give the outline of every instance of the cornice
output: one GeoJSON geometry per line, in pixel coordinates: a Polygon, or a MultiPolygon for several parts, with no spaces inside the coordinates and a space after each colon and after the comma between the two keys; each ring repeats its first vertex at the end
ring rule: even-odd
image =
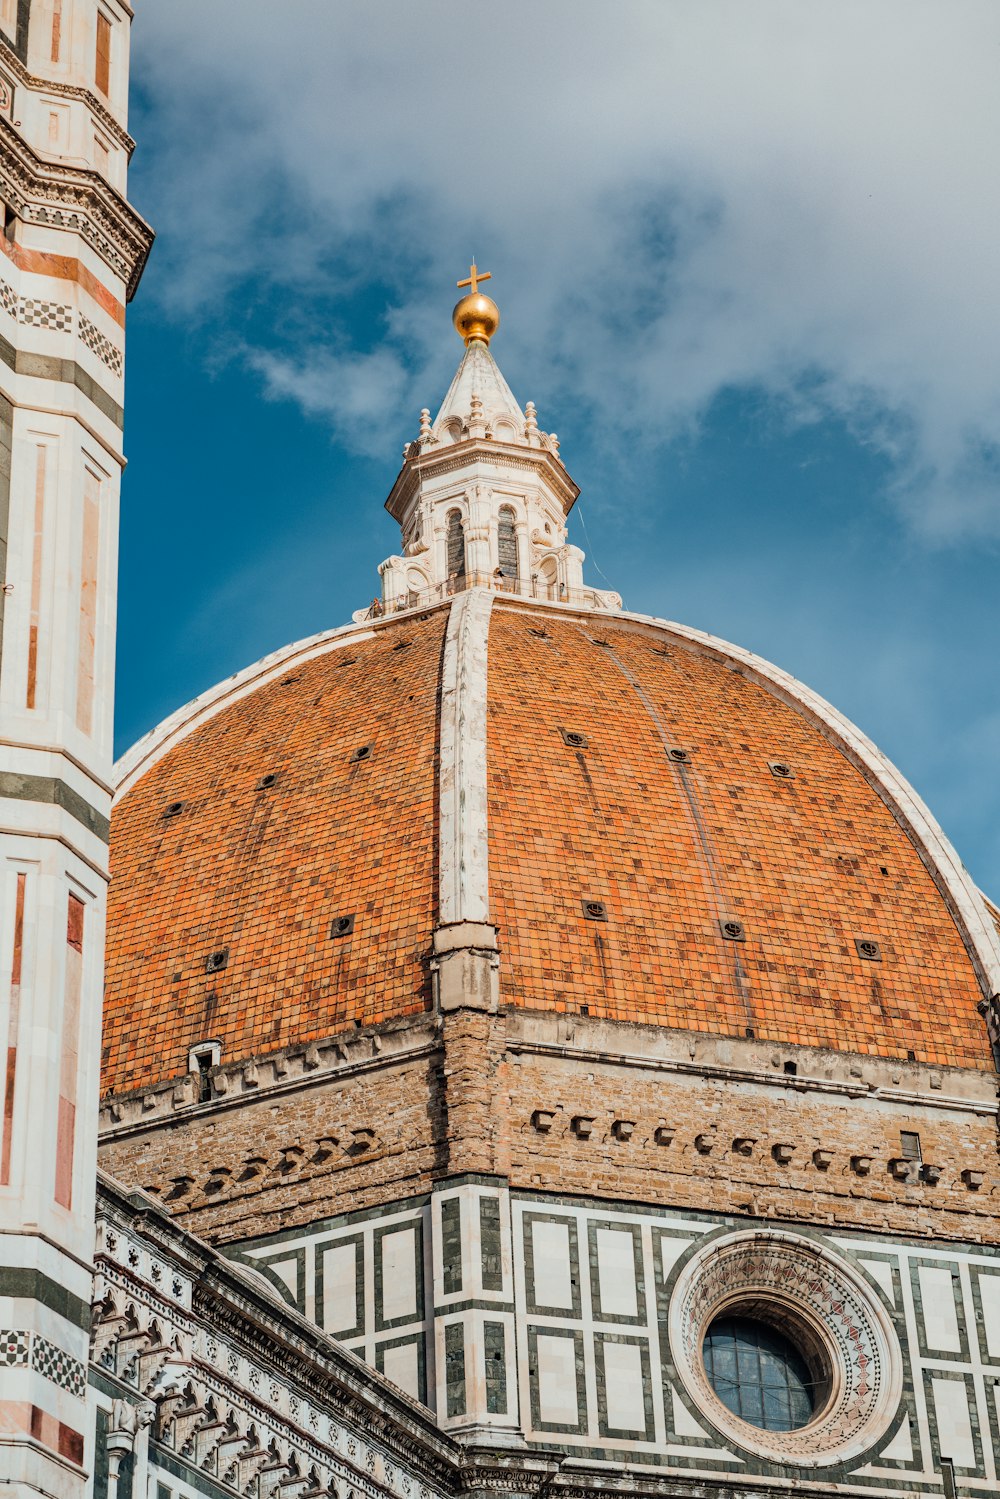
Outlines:
{"type": "MultiPolygon", "coordinates": [[[[164,1318],[203,1328],[211,1338],[224,1337],[276,1377],[377,1442],[396,1461],[446,1493],[456,1490],[461,1450],[436,1427],[432,1415],[295,1310],[267,1294],[253,1273],[185,1230],[142,1195],[98,1171],[98,1217],[143,1244],[161,1260],[191,1279],[190,1311],[168,1306],[161,1291],[142,1284],[141,1295],[164,1318]]],[[[196,1353],[191,1363],[196,1376],[210,1386],[226,1384],[224,1373],[196,1353]]],[[[308,1444],[316,1443],[316,1436],[296,1429],[294,1417],[280,1416],[278,1422],[308,1444]]],[[[355,1481],[372,1495],[384,1490],[359,1471],[355,1481]]],[[[254,1401],[247,1391],[234,1387],[226,1395],[245,1405],[254,1401]]],[[[98,1275],[115,1268],[98,1245],[98,1275]]],[[[138,1291],[139,1259],[129,1276],[138,1291]]]]}
{"type": "Polygon", "coordinates": [[[508,1053],[534,1056],[551,1061],[567,1061],[574,1065],[597,1065],[629,1071],[635,1070],[689,1077],[699,1080],[709,1079],[778,1091],[786,1095],[812,1093],[899,1106],[911,1111],[925,1108],[992,1118],[997,1114],[996,1089],[992,1098],[975,1099],[950,1093],[933,1093],[866,1082],[776,1074],[760,1068],[715,1064],[700,1060],[689,1062],[676,1058],[614,1052],[566,1042],[550,1043],[529,1039],[510,1039],[507,1044],[508,1053]]]}
{"type": "Polygon", "coordinates": [[[434,1054],[440,1046],[431,1014],[410,1017],[403,1026],[395,1022],[362,1033],[347,1031],[322,1040],[292,1046],[266,1056],[248,1056],[211,1070],[213,1096],[206,1102],[195,1101],[191,1073],[180,1074],[148,1087],[102,1098],[99,1116],[99,1137],[102,1145],[162,1128],[165,1119],[186,1123],[233,1110],[265,1098],[272,1100],[294,1093],[408,1065],[434,1054]]]}
{"type": "Polygon", "coordinates": [[[45,162],[29,147],[9,121],[0,118],[0,180],[5,197],[25,223],[75,230],[126,285],[126,300],[132,299],[153,244],[153,230],[120,194],[95,170],[45,162]]]}
{"type": "Polygon", "coordinates": [[[385,503],[385,509],[401,525],[414,493],[422,481],[430,475],[446,475],[467,467],[479,459],[500,460],[507,467],[533,473],[542,469],[550,485],[561,501],[564,513],[568,515],[581,492],[563,466],[548,450],[498,442],[492,439],[474,438],[457,444],[429,449],[406,459],[385,503]]]}
{"type": "Polygon", "coordinates": [[[130,159],[137,143],[115,118],[110,111],[94,93],[86,88],[32,75],[8,45],[0,40],[0,58],[5,66],[14,74],[21,85],[32,90],[42,91],[85,103],[102,125],[126,151],[130,159]]]}

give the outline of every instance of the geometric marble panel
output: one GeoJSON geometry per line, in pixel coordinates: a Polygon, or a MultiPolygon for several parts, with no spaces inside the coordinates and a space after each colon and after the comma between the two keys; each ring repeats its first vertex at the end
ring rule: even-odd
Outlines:
{"type": "Polygon", "coordinates": [[[941,1456],[952,1460],[956,1466],[971,1469],[976,1469],[976,1456],[969,1408],[967,1388],[964,1380],[932,1378],[930,1382],[933,1396],[939,1439],[939,1448],[941,1456]]]}
{"type": "Polygon", "coordinates": [[[537,1336],[538,1395],[540,1419],[544,1424],[575,1427],[580,1423],[577,1392],[576,1340],[563,1336],[547,1335],[540,1329],[537,1336]]]}
{"type": "Polygon", "coordinates": [[[380,1368],[387,1378],[415,1399],[422,1399],[419,1345],[415,1340],[403,1343],[389,1344],[380,1349],[380,1368]]]}
{"type": "Polygon", "coordinates": [[[884,1293],[888,1301],[893,1305],[895,1296],[894,1285],[893,1268],[888,1262],[865,1259],[861,1259],[861,1263],[866,1271],[876,1283],[884,1293]]]}
{"type": "Polygon", "coordinates": [[[612,1430],[644,1435],[647,1427],[643,1362],[643,1348],[639,1344],[614,1341],[603,1339],[603,1361],[606,1384],[605,1390],[607,1425],[612,1430]]]}
{"type": "Polygon", "coordinates": [[[358,1241],[353,1239],[334,1244],[322,1251],[323,1326],[333,1337],[358,1336],[358,1304],[360,1259],[358,1241]]]}
{"type": "Polygon", "coordinates": [[[600,1305],[603,1316],[634,1318],[638,1313],[634,1240],[631,1232],[598,1227],[595,1232],[600,1305]]]}
{"type": "Polygon", "coordinates": [[[531,1223],[532,1249],[534,1272],[533,1298],[537,1306],[572,1310],[574,1301],[571,1272],[569,1226],[565,1220],[547,1221],[535,1218],[531,1223]]]}
{"type": "Polygon", "coordinates": [[[418,1313],[418,1293],[416,1271],[418,1247],[415,1227],[408,1226],[382,1234],[377,1241],[381,1252],[382,1320],[385,1324],[401,1319],[416,1317],[418,1313]]]}
{"type": "Polygon", "coordinates": [[[978,1282],[980,1290],[984,1330],[986,1345],[990,1358],[1000,1362],[1000,1274],[985,1273],[980,1271],[978,1282]]]}
{"type": "Polygon", "coordinates": [[[920,1287],[926,1343],[929,1349],[956,1353],[961,1352],[961,1338],[956,1311],[951,1270],[946,1267],[919,1265],[917,1271],[920,1287]]]}

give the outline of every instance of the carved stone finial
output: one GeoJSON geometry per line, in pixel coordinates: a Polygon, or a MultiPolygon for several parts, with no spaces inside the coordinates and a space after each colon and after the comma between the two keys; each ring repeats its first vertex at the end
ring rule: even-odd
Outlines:
{"type": "Polygon", "coordinates": [[[420,414],[420,422],[419,439],[422,443],[431,437],[431,427],[430,412],[428,408],[422,408],[420,414]]]}

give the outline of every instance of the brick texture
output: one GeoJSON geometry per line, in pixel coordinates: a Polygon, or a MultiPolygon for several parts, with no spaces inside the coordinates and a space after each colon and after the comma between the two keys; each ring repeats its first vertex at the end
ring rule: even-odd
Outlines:
{"type": "Polygon", "coordinates": [[[490,630],[489,764],[491,897],[502,946],[501,988],[506,1003],[873,1054],[990,1070],[993,1063],[976,1005],[982,994],[959,932],[912,843],[868,782],[810,720],[731,668],[670,639],[665,655],[658,640],[603,620],[593,626],[498,605],[490,630]],[[588,898],[606,902],[608,921],[586,920],[581,903],[588,898]],[[860,958],[855,939],[875,939],[882,961],[860,958]],[[719,921],[742,922],[745,941],[725,940],[719,921]],[[565,744],[560,728],[587,736],[585,749],[565,744]],[[788,763],[794,775],[779,780],[769,761],[788,763]],[[669,748],[687,751],[688,764],[671,762],[669,748]]]}
{"type": "MultiPolygon", "coordinates": [[[[199,1235],[233,1243],[345,1213],[393,1204],[428,1191],[435,1181],[466,1173],[499,1175],[520,1189],[712,1212],[970,1242],[1000,1243],[994,1195],[1000,1184],[994,1115],[939,1106],[925,1067],[883,1068],[883,1097],[873,1095],[871,1074],[856,1079],[855,1097],[812,1091],[798,1080],[760,1079],[762,1048],[756,1043],[732,1042],[724,1056],[729,1078],[701,1056],[688,1075],[614,1062],[606,1026],[574,1020],[570,1046],[557,1045],[571,1024],[547,1017],[548,1055],[532,1050],[518,1016],[457,1011],[436,1031],[429,1016],[407,1023],[428,1054],[341,1080],[325,1080],[280,1097],[268,1096],[103,1144],[100,1163],[122,1181],[147,1188],[199,1235]],[[919,1132],[923,1161],[941,1171],[938,1181],[898,1180],[889,1164],[902,1156],[901,1130],[919,1132]],[[965,1171],[982,1172],[978,1190],[966,1184],[965,1171]],[[869,1158],[866,1175],[855,1170],[853,1157],[869,1158]],[[572,1121],[590,1120],[589,1134],[581,1135],[572,1121]],[[539,1110],[550,1116],[542,1130],[533,1121],[539,1110]]],[[[651,1032],[621,1026],[621,1053],[640,1056],[651,1032]]],[[[813,1078],[828,1075],[821,1053],[798,1054],[801,1068],[813,1078]]],[[[961,1086],[960,1073],[935,1075],[942,1100],[961,1086]]],[[[990,1090],[979,1085],[986,1109],[990,1090]]]]}
{"type": "Polygon", "coordinates": [[[349,1027],[422,1011],[427,1004],[426,954],[436,910],[437,696],[445,612],[388,626],[374,638],[322,655],[219,712],[155,764],[114,811],[102,1086],[106,1092],[127,1092],[147,1081],[186,1073],[189,1047],[209,1037],[221,1040],[224,1057],[250,1056],[349,1027]],[[354,933],[331,941],[331,919],[354,914],[354,933]],[[206,974],[207,956],[228,948],[226,967],[206,974]],[[277,774],[273,789],[255,789],[262,776],[277,774]],[[370,743],[371,758],[352,761],[354,751],[370,743]],[[165,818],[164,808],[180,800],[180,814],[165,818]]]}

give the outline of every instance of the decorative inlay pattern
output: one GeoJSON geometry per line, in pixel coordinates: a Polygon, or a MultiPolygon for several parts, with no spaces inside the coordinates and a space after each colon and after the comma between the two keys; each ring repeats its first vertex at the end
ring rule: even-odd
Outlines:
{"type": "Polygon", "coordinates": [[[0,1334],[0,1367],[13,1367],[26,1366],[28,1362],[28,1349],[29,1333],[24,1331],[3,1330],[0,1334]]]}
{"type": "Polygon", "coordinates": [[[890,1320],[854,1271],[843,1261],[810,1240],[783,1233],[762,1230],[715,1239],[696,1254],[682,1272],[674,1292],[671,1341],[681,1378],[701,1412],[731,1441],[765,1459],[811,1467],[840,1462],[856,1456],[877,1441],[897,1413],[902,1390],[902,1358],[890,1320]],[[716,1396],[707,1377],[701,1352],[705,1332],[718,1314],[745,1304],[773,1306],[777,1320],[800,1325],[821,1342],[832,1369],[829,1398],[806,1426],[789,1432],[763,1431],[735,1417],[716,1396]]]}
{"type": "Polygon", "coordinates": [[[39,1334],[33,1333],[31,1348],[31,1367],[57,1385],[79,1398],[85,1397],[87,1386],[87,1374],[84,1365],[53,1343],[39,1334]]]}
{"type": "Polygon", "coordinates": [[[71,332],[73,328],[73,309],[65,304],[25,297],[19,298],[18,321],[25,325],[46,328],[60,332],[71,332]]]}
{"type": "MultiPolygon", "coordinates": [[[[57,332],[73,332],[74,316],[71,305],[29,297],[19,297],[5,281],[0,280],[0,307],[12,318],[23,325],[48,329],[57,332]]],[[[98,359],[119,378],[123,372],[123,353],[82,311],[79,316],[79,339],[98,359]]]]}
{"type": "Polygon", "coordinates": [[[120,377],[123,371],[123,353],[81,312],[80,317],[80,339],[110,370],[120,377]]]}
{"type": "Polygon", "coordinates": [[[5,1330],[0,1333],[0,1368],[29,1367],[80,1399],[86,1395],[87,1377],[85,1366],[58,1346],[39,1334],[27,1331],[5,1330]]]}

